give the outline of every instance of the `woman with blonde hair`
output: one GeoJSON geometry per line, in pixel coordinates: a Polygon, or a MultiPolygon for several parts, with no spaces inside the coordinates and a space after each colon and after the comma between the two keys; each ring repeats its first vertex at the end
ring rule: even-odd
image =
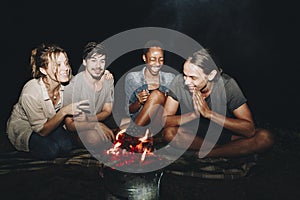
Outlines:
{"type": "Polygon", "coordinates": [[[9,140],[17,150],[22,151],[29,152],[34,156],[40,159],[53,159],[61,155],[68,153],[73,147],[69,133],[62,127],[64,119],[67,115],[78,115],[85,109],[89,109],[88,101],[85,100],[67,105],[62,107],[64,84],[67,84],[72,76],[71,69],[66,51],[62,48],[54,44],[41,44],[32,51],[30,62],[32,69],[32,74],[33,78],[26,83],[23,88],[18,101],[14,106],[7,122],[7,132],[9,140]]]}

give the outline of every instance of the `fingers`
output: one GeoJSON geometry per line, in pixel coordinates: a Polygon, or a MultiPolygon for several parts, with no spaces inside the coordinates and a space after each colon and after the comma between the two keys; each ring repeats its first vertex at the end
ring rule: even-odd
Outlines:
{"type": "Polygon", "coordinates": [[[76,106],[77,109],[82,112],[89,113],[90,113],[90,105],[88,100],[84,100],[79,102],[78,102],[76,106]]]}
{"type": "Polygon", "coordinates": [[[105,70],[104,74],[106,79],[108,80],[113,79],[113,76],[111,72],[107,70],[105,70]]]}
{"type": "Polygon", "coordinates": [[[110,141],[114,141],[115,139],[115,137],[112,131],[108,131],[106,134],[107,137],[110,141]]]}
{"type": "Polygon", "coordinates": [[[105,124],[101,123],[98,123],[99,127],[101,130],[101,132],[99,129],[99,134],[100,134],[106,137],[106,139],[111,140],[109,141],[113,141],[115,140],[115,136],[112,131],[112,130],[108,128],[105,124]]]}
{"type": "Polygon", "coordinates": [[[89,100],[87,99],[85,100],[83,100],[78,102],[78,106],[89,106],[89,100]]]}
{"type": "Polygon", "coordinates": [[[199,102],[196,98],[194,94],[193,96],[192,99],[193,97],[193,102],[194,110],[197,116],[200,116],[200,107],[199,102]]]}
{"type": "Polygon", "coordinates": [[[142,104],[144,104],[147,100],[150,94],[148,90],[142,90],[138,95],[138,101],[142,104]]]}

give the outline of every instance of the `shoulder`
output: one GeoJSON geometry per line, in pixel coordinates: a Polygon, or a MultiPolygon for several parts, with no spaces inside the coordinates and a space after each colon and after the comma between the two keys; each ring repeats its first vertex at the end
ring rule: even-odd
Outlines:
{"type": "Polygon", "coordinates": [[[27,81],[23,87],[23,93],[31,93],[31,92],[35,93],[39,91],[38,88],[41,88],[40,79],[32,79],[28,81],[28,83],[27,81]]]}
{"type": "Polygon", "coordinates": [[[239,87],[235,79],[231,76],[225,73],[224,74],[223,72],[222,77],[224,84],[225,88],[239,87]]]}
{"type": "Polygon", "coordinates": [[[83,72],[80,72],[73,76],[71,80],[69,81],[72,82],[79,80],[83,78],[83,73],[85,72],[81,71],[83,72]]]}
{"type": "Polygon", "coordinates": [[[108,79],[110,80],[104,79],[104,84],[108,86],[113,86],[114,84],[114,79],[108,79]]]}
{"type": "Polygon", "coordinates": [[[179,74],[175,76],[173,80],[173,82],[177,82],[175,83],[179,82],[182,82],[183,80],[183,75],[181,74],[179,74]]]}
{"type": "Polygon", "coordinates": [[[70,81],[65,87],[67,88],[68,87],[72,87],[75,83],[80,82],[82,81],[83,77],[83,72],[79,72],[78,74],[74,75],[70,81]]]}
{"type": "Polygon", "coordinates": [[[183,75],[181,74],[177,74],[173,79],[170,84],[170,88],[172,88],[172,90],[177,90],[181,88],[184,88],[184,82],[183,75]]]}
{"type": "Polygon", "coordinates": [[[136,71],[132,72],[129,72],[125,77],[125,81],[128,82],[133,82],[140,83],[142,81],[143,75],[142,71],[136,71]]]}
{"type": "Polygon", "coordinates": [[[127,79],[133,79],[135,77],[140,75],[142,73],[139,71],[135,71],[127,73],[126,78],[127,79]]]}
{"type": "Polygon", "coordinates": [[[162,76],[169,79],[173,79],[175,76],[175,74],[170,72],[161,72],[162,76]]]}

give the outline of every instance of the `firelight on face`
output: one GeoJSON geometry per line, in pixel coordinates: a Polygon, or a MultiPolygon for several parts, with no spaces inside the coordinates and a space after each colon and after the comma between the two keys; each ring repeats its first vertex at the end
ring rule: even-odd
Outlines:
{"type": "Polygon", "coordinates": [[[184,82],[187,87],[188,87],[190,92],[192,93],[195,91],[200,91],[207,86],[208,78],[201,68],[187,61],[187,62],[184,63],[183,74],[184,72],[184,82]]]}

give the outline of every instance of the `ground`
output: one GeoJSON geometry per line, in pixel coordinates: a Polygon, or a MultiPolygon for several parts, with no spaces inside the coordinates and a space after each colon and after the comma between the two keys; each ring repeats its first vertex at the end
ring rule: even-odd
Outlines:
{"type": "MultiPolygon", "coordinates": [[[[246,199],[300,199],[300,192],[299,188],[300,184],[300,134],[297,130],[287,129],[279,129],[273,128],[276,138],[276,143],[273,148],[266,152],[259,155],[257,165],[252,168],[246,177],[233,180],[210,180],[187,176],[176,175],[165,173],[161,178],[160,199],[235,199],[239,200],[246,199]]],[[[99,176],[99,169],[96,167],[85,167],[77,165],[54,165],[44,169],[32,171],[15,172],[0,175],[0,199],[70,199],[74,200],[79,199],[105,199],[105,188],[103,183],[103,179],[99,176]]]]}

